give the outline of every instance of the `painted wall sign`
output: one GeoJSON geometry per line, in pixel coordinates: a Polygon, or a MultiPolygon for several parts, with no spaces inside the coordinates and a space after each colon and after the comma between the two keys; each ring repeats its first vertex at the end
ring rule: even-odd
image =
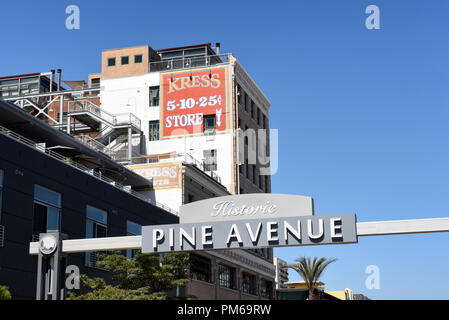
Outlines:
{"type": "Polygon", "coordinates": [[[146,253],[157,252],[188,251],[219,249],[270,247],[353,243],[357,243],[356,226],[356,214],[342,214],[338,215],[304,216],[300,217],[273,217],[269,219],[258,219],[212,222],[147,226],[142,227],[142,252],[146,253]]]}
{"type": "Polygon", "coordinates": [[[205,116],[215,116],[216,132],[219,133],[227,130],[229,121],[228,102],[228,66],[194,69],[175,72],[161,73],[161,77],[160,82],[162,85],[160,101],[161,103],[161,139],[181,136],[202,134],[204,128],[205,116]]]}
{"type": "Polygon", "coordinates": [[[153,180],[153,189],[160,189],[177,188],[181,187],[181,163],[151,163],[149,164],[133,165],[128,167],[133,171],[140,175],[150,179],[151,177],[153,180]]]}
{"type": "Polygon", "coordinates": [[[191,203],[181,206],[179,215],[180,217],[180,223],[189,223],[213,221],[246,220],[245,219],[281,217],[296,216],[309,216],[313,215],[313,198],[305,196],[280,194],[267,194],[258,193],[254,194],[248,194],[225,196],[217,198],[212,198],[191,203]]]}

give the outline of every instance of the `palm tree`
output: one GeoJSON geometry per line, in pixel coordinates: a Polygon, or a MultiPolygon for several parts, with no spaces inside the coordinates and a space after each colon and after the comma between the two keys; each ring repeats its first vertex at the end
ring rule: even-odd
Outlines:
{"type": "Polygon", "coordinates": [[[309,291],[309,295],[308,299],[313,301],[313,292],[317,285],[319,279],[328,265],[338,259],[327,259],[323,257],[319,259],[316,256],[312,261],[310,257],[302,257],[297,259],[296,258],[297,263],[288,265],[288,267],[294,269],[303,279],[306,283],[309,291]]]}

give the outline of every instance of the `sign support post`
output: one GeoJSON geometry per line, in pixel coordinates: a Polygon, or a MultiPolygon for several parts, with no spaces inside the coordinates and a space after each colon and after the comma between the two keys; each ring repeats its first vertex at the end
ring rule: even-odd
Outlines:
{"type": "Polygon", "coordinates": [[[39,238],[38,265],[37,272],[36,300],[63,300],[65,297],[65,292],[63,284],[62,275],[64,274],[63,270],[65,270],[66,258],[62,251],[62,244],[66,236],[58,232],[52,232],[50,233],[40,233],[39,238]]]}

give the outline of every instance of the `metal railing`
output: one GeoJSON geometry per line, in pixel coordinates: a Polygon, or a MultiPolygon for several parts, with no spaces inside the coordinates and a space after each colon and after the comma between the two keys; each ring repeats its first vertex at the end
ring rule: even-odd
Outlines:
{"type": "Polygon", "coordinates": [[[169,208],[157,202],[145,197],[141,194],[107,177],[103,176],[100,172],[90,169],[68,157],[65,157],[51,150],[42,147],[42,145],[20,135],[0,125],[0,134],[8,137],[16,141],[20,142],[53,158],[68,165],[94,177],[117,188],[153,205],[157,206],[175,215],[179,215],[176,211],[169,208]]]}
{"type": "Polygon", "coordinates": [[[187,164],[193,165],[195,166],[218,182],[221,183],[221,177],[213,171],[209,170],[205,170],[207,169],[204,163],[199,161],[190,155],[191,154],[186,153],[185,155],[184,153],[184,162],[187,164]]]}
{"type": "Polygon", "coordinates": [[[141,157],[133,151],[132,152],[131,160],[128,155],[128,148],[127,145],[124,149],[113,150],[111,154],[110,155],[113,160],[119,163],[126,164],[141,164],[145,163],[145,159],[141,157]]]}
{"type": "Polygon", "coordinates": [[[80,99],[82,100],[69,101],[68,109],[68,113],[88,112],[100,118],[110,125],[113,126],[130,125],[134,126],[140,130],[141,126],[141,121],[138,117],[131,113],[112,114],[102,108],[99,107],[90,101],[85,99],[80,99]]]}
{"type": "Polygon", "coordinates": [[[141,121],[138,117],[131,113],[120,113],[114,115],[114,125],[116,126],[130,124],[134,126],[140,130],[141,126],[141,121]]]}
{"type": "Polygon", "coordinates": [[[98,152],[100,152],[109,156],[111,156],[112,153],[113,155],[113,151],[109,148],[91,137],[87,135],[78,135],[73,137],[75,138],[75,139],[89,147],[94,150],[98,152]]]}
{"type": "Polygon", "coordinates": [[[158,72],[177,69],[187,69],[206,66],[211,66],[224,63],[229,63],[232,54],[228,53],[227,54],[213,55],[202,55],[186,57],[176,57],[169,59],[165,59],[161,61],[151,62],[149,64],[149,72],[158,72]]]}

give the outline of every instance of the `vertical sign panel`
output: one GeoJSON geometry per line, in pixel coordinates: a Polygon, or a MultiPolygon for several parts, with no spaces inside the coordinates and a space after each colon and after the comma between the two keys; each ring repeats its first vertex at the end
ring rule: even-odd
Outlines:
{"type": "Polygon", "coordinates": [[[172,138],[187,135],[198,135],[203,133],[206,122],[215,127],[215,132],[219,133],[227,131],[229,123],[228,100],[228,69],[226,65],[221,67],[192,69],[177,72],[161,73],[161,121],[161,139],[172,138]]]}

